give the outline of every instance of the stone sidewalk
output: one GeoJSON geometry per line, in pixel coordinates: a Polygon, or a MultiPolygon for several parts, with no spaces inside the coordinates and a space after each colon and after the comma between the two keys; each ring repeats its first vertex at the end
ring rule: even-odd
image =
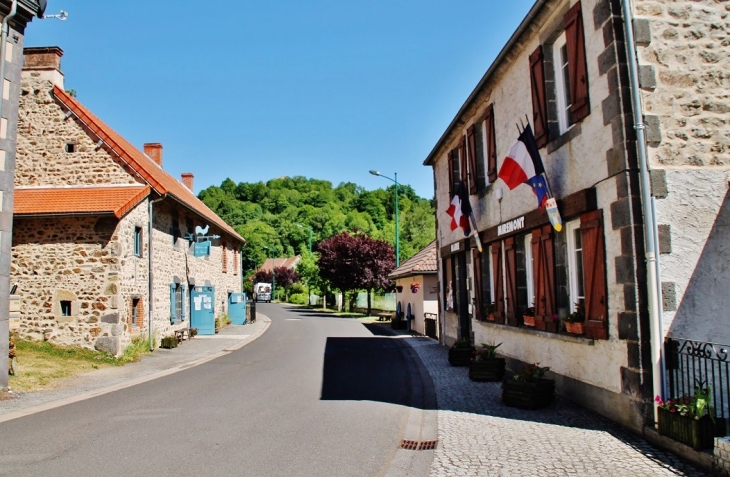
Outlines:
{"type": "MultiPolygon", "coordinates": [[[[138,362],[127,364],[123,366],[105,368],[65,380],[59,384],[57,388],[38,392],[0,395],[0,423],[5,421],[79,401],[158,378],[211,360],[241,348],[264,333],[271,323],[270,319],[259,312],[255,323],[243,325],[229,325],[221,329],[218,334],[209,336],[197,335],[194,339],[183,341],[177,348],[171,349],[158,348],[138,362]]],[[[22,373],[22,361],[19,367],[22,373]]]]}
{"type": "Polygon", "coordinates": [[[545,409],[529,411],[506,407],[501,401],[501,383],[470,381],[467,367],[451,367],[448,362],[448,350],[433,340],[421,336],[405,339],[415,349],[431,375],[437,393],[439,442],[431,468],[431,476],[629,476],[633,477],[666,476],[708,476],[705,472],[684,462],[673,454],[655,448],[642,438],[627,431],[608,420],[558,396],[554,404],[545,409]]]}

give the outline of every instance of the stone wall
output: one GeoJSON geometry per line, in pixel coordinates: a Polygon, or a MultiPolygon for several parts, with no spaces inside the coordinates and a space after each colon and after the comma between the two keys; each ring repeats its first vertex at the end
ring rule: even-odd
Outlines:
{"type": "Polygon", "coordinates": [[[730,477],[730,437],[723,438],[715,438],[714,457],[715,467],[718,475],[725,477],[730,477]]]}
{"type": "Polygon", "coordinates": [[[39,73],[24,72],[20,102],[18,149],[15,179],[15,186],[61,185],[136,184],[135,177],[127,173],[123,167],[113,160],[105,148],[96,148],[97,137],[88,135],[74,116],[66,118],[64,112],[52,95],[53,84],[49,81],[32,79],[39,73]],[[74,144],[74,152],[66,152],[67,144],[74,144]]]}
{"type": "Polygon", "coordinates": [[[652,191],[657,201],[665,333],[681,338],[730,344],[730,316],[725,312],[730,304],[726,291],[728,284],[724,264],[730,262],[730,249],[726,244],[730,226],[728,188],[730,174],[730,4],[713,0],[668,2],[638,0],[635,4],[635,28],[640,65],[642,93],[645,108],[649,159],[652,170],[652,191]]]}

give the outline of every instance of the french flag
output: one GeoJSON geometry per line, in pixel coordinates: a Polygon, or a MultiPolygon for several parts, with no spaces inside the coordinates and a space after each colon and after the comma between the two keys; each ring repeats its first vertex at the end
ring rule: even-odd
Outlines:
{"type": "Polygon", "coordinates": [[[548,198],[546,181],[543,175],[545,171],[533,133],[529,123],[519,136],[517,141],[512,145],[499,170],[498,177],[502,179],[511,190],[524,183],[528,183],[533,189],[538,199],[538,207],[542,207],[548,198]]]}
{"type": "Polygon", "coordinates": [[[457,190],[446,212],[451,218],[450,229],[453,231],[460,227],[463,229],[465,237],[471,233],[470,220],[469,216],[473,213],[471,207],[464,182],[460,181],[458,185],[457,190]]]}

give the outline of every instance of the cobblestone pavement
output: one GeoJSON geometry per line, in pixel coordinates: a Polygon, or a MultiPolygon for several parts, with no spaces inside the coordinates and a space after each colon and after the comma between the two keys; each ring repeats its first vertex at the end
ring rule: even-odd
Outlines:
{"type": "Polygon", "coordinates": [[[506,407],[501,401],[501,383],[470,381],[467,367],[453,367],[448,364],[448,350],[434,341],[423,337],[407,340],[419,355],[433,379],[437,394],[439,443],[431,467],[431,476],[629,476],[633,477],[654,476],[710,476],[695,467],[686,463],[673,454],[655,448],[642,438],[627,431],[603,417],[559,397],[550,407],[539,410],[523,410],[506,407]]]}

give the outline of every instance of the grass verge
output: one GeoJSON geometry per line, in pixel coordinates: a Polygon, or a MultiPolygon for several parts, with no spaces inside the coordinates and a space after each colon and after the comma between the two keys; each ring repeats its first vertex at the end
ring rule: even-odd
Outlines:
{"type": "Polygon", "coordinates": [[[18,366],[18,374],[9,378],[9,387],[16,392],[27,392],[51,389],[57,386],[61,380],[97,369],[114,366],[119,366],[140,360],[144,355],[149,353],[149,341],[145,339],[134,340],[119,358],[103,352],[81,348],[60,346],[46,342],[24,340],[15,338],[18,366]]]}

